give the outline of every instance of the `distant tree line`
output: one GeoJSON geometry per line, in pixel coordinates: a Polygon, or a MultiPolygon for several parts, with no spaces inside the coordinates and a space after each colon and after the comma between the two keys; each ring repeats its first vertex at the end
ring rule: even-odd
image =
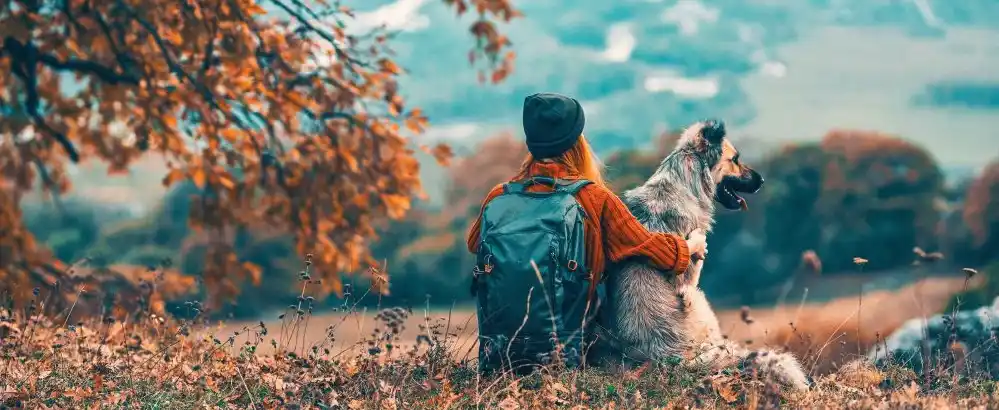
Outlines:
{"type": "MultiPolygon", "coordinates": [[[[747,161],[767,177],[764,190],[748,198],[750,206],[746,212],[719,212],[715,228],[710,237],[711,256],[701,283],[712,298],[727,298],[750,304],[772,300],[776,288],[803,270],[821,270],[823,275],[856,272],[855,257],[866,259],[865,271],[872,272],[909,267],[915,258],[913,248],[944,252],[943,268],[959,271],[961,267],[982,267],[999,258],[999,162],[991,164],[975,179],[954,185],[946,185],[940,168],[924,149],[897,137],[871,132],[833,130],[818,142],[795,144],[747,161]]],[[[401,220],[376,222],[378,238],[369,245],[380,272],[389,274],[388,295],[366,297],[365,303],[447,306],[469,302],[468,273],[473,259],[464,246],[467,225],[479,210],[481,200],[492,187],[515,173],[527,151],[520,140],[506,133],[485,140],[471,155],[455,159],[447,170],[448,185],[440,209],[419,204],[401,220]]],[[[208,248],[200,233],[189,227],[190,197],[198,192],[192,184],[182,184],[170,192],[156,211],[141,219],[110,221],[100,208],[80,202],[65,203],[62,217],[55,219],[49,206],[25,209],[26,225],[64,261],[87,259],[90,266],[138,266],[153,269],[166,263],[178,271],[197,278],[208,248]]],[[[249,317],[284,307],[298,295],[294,284],[305,264],[289,236],[247,228],[236,231],[232,250],[239,259],[261,267],[261,285],[247,285],[215,314],[249,317]]],[[[641,184],[672,149],[679,135],[667,132],[654,139],[652,149],[621,150],[605,157],[610,182],[618,192],[641,184]]],[[[371,283],[370,276],[345,278],[351,298],[358,298],[371,283]]],[[[182,302],[204,296],[196,292],[166,305],[176,314],[184,311],[182,302]]],[[[335,296],[316,305],[320,307],[343,303],[335,296]]],[[[753,145],[753,140],[743,139],[737,145],[753,145]]]]}

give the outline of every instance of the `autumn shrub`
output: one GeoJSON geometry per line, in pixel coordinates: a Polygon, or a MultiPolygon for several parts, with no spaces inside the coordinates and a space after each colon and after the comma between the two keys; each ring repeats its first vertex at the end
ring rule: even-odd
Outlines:
{"type": "Polygon", "coordinates": [[[902,266],[911,263],[912,249],[917,246],[936,250],[940,245],[935,239],[935,230],[939,215],[936,203],[942,192],[942,174],[932,157],[923,149],[898,137],[871,132],[837,130],[827,134],[819,144],[800,144],[789,146],[773,156],[761,167],[767,177],[767,186],[761,193],[763,200],[763,230],[766,250],[780,256],[780,269],[792,269],[798,265],[801,253],[813,249],[823,261],[824,270],[831,272],[854,271],[853,257],[861,257],[871,262],[864,269],[876,270],[902,266]]]}
{"type": "Polygon", "coordinates": [[[36,240],[50,250],[58,260],[73,262],[81,258],[83,250],[88,247],[100,237],[102,227],[111,224],[128,219],[127,215],[104,208],[90,202],[79,199],[43,202],[30,205],[24,207],[24,224],[34,235],[36,240]]]}

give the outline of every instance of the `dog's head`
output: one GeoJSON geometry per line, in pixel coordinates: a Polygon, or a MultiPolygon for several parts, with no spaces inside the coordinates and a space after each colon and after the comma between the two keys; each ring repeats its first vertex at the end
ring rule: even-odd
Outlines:
{"type": "Polygon", "coordinates": [[[754,194],[762,188],[764,180],[761,175],[745,164],[741,162],[739,151],[726,137],[725,124],[720,120],[705,120],[692,125],[685,130],[678,144],[678,148],[691,150],[701,159],[710,171],[715,187],[714,199],[724,207],[731,210],[747,209],[747,202],[738,193],[754,194]]]}

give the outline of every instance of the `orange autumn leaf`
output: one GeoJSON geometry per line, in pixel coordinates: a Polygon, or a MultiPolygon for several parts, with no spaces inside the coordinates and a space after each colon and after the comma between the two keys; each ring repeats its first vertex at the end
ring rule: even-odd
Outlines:
{"type": "Polygon", "coordinates": [[[409,197],[400,195],[393,195],[389,194],[387,195],[381,195],[381,199],[384,205],[386,206],[389,217],[395,219],[401,218],[410,207],[411,202],[409,197]]]}
{"type": "Polygon", "coordinates": [[[379,65],[382,71],[390,74],[397,75],[402,73],[403,71],[396,63],[391,60],[387,59],[383,59],[379,61],[379,65]]]}
{"type": "Polygon", "coordinates": [[[206,175],[203,170],[199,168],[200,169],[194,169],[191,174],[191,178],[195,185],[199,188],[204,188],[206,181],[206,175]]]}
{"type": "Polygon", "coordinates": [[[235,188],[235,183],[232,179],[227,176],[223,175],[219,175],[219,183],[224,187],[231,190],[235,188]]]}
{"type": "Polygon", "coordinates": [[[262,271],[259,265],[249,262],[244,262],[242,267],[250,273],[250,278],[251,282],[255,285],[259,285],[261,280],[262,275],[262,271]]]}
{"type": "Polygon", "coordinates": [[[431,153],[435,158],[440,165],[445,166],[450,165],[450,160],[455,156],[450,146],[446,144],[437,144],[431,151],[431,153]]]}
{"type": "Polygon", "coordinates": [[[164,178],[162,182],[163,185],[168,187],[181,180],[184,178],[184,174],[182,170],[178,169],[171,169],[167,175],[164,178]]]}
{"type": "Polygon", "coordinates": [[[236,142],[241,134],[238,130],[232,128],[228,128],[223,130],[221,134],[222,138],[229,142],[236,142]]]}

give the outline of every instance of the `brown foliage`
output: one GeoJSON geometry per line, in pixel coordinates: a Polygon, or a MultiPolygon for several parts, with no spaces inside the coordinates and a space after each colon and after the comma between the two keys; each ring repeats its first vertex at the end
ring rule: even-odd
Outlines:
{"type": "Polygon", "coordinates": [[[965,222],[971,231],[976,245],[982,249],[995,249],[999,242],[999,160],[988,165],[979,177],[975,179],[969,187],[967,193],[963,215],[965,222]]]}
{"type": "Polygon", "coordinates": [[[11,270],[15,275],[7,275],[4,285],[9,292],[5,295],[18,305],[26,305],[31,301],[39,301],[45,308],[66,314],[65,321],[81,317],[112,317],[120,320],[134,312],[150,313],[162,316],[166,314],[165,302],[191,294],[195,288],[195,278],[181,274],[176,270],[165,267],[147,267],[127,265],[115,265],[107,267],[89,267],[84,260],[69,266],[45,256],[50,262],[18,266],[11,270]],[[46,288],[43,293],[40,286],[46,288]]]}
{"type": "Polygon", "coordinates": [[[504,132],[487,139],[480,144],[472,155],[457,160],[449,170],[448,177],[450,181],[446,193],[448,208],[457,216],[463,217],[472,208],[476,213],[482,200],[495,185],[506,181],[515,176],[527,154],[526,144],[508,132],[504,132]]]}
{"type": "Polygon", "coordinates": [[[515,54],[508,49],[512,44],[508,38],[500,33],[493,22],[489,21],[488,17],[492,16],[506,22],[523,15],[521,12],[515,9],[509,0],[443,0],[446,5],[453,7],[459,16],[465,14],[470,8],[474,8],[479,18],[470,26],[470,32],[476,39],[479,46],[469,51],[468,57],[469,63],[474,64],[480,60],[485,59],[487,63],[487,69],[479,70],[479,82],[485,82],[487,72],[490,72],[490,82],[494,84],[501,82],[512,73],[515,54]]]}
{"type": "Polygon", "coordinates": [[[861,212],[869,210],[886,211],[901,209],[915,209],[914,221],[925,233],[934,227],[937,211],[933,206],[916,206],[921,205],[932,205],[942,186],[942,176],[930,154],[920,147],[895,136],[875,132],[848,130],[832,130],[822,139],[821,146],[825,151],[834,155],[834,160],[826,164],[826,176],[823,182],[823,194],[828,196],[826,212],[836,213],[837,209],[847,211],[850,203],[862,202],[861,212]]]}
{"type": "MultiPolygon", "coordinates": [[[[386,32],[350,35],[344,30],[352,11],[320,1],[271,1],[288,19],[271,19],[256,0],[201,0],[184,2],[153,0],[95,2],[70,0],[53,7],[38,2],[16,1],[0,7],[0,72],[11,73],[0,78],[0,174],[0,228],[2,232],[0,278],[25,277],[24,270],[45,262],[22,223],[18,207],[23,194],[40,185],[54,196],[71,189],[66,163],[91,160],[109,163],[109,173],[119,173],[144,156],[162,156],[170,167],[162,182],[167,187],[189,180],[201,191],[192,202],[191,226],[205,234],[212,247],[202,275],[216,302],[231,297],[241,281],[258,275],[256,267],[236,261],[230,249],[233,227],[251,225],[293,234],[299,254],[315,253],[315,265],[326,291],[340,292],[340,272],[354,272],[370,261],[365,242],[374,236],[373,221],[384,217],[399,218],[410,208],[410,198],[422,189],[409,135],[421,133],[428,121],[419,109],[406,107],[395,80],[403,71],[390,57],[386,32]]],[[[506,1],[472,1],[481,18],[471,27],[482,52],[494,60],[509,43],[486,17],[508,20],[519,15],[506,1]]],[[[493,74],[494,83],[509,74],[513,54],[508,52],[493,74]]],[[[467,1],[446,1],[461,14],[469,7],[467,1]]],[[[450,150],[442,146],[433,150],[440,161],[446,161],[450,150]]]]}

